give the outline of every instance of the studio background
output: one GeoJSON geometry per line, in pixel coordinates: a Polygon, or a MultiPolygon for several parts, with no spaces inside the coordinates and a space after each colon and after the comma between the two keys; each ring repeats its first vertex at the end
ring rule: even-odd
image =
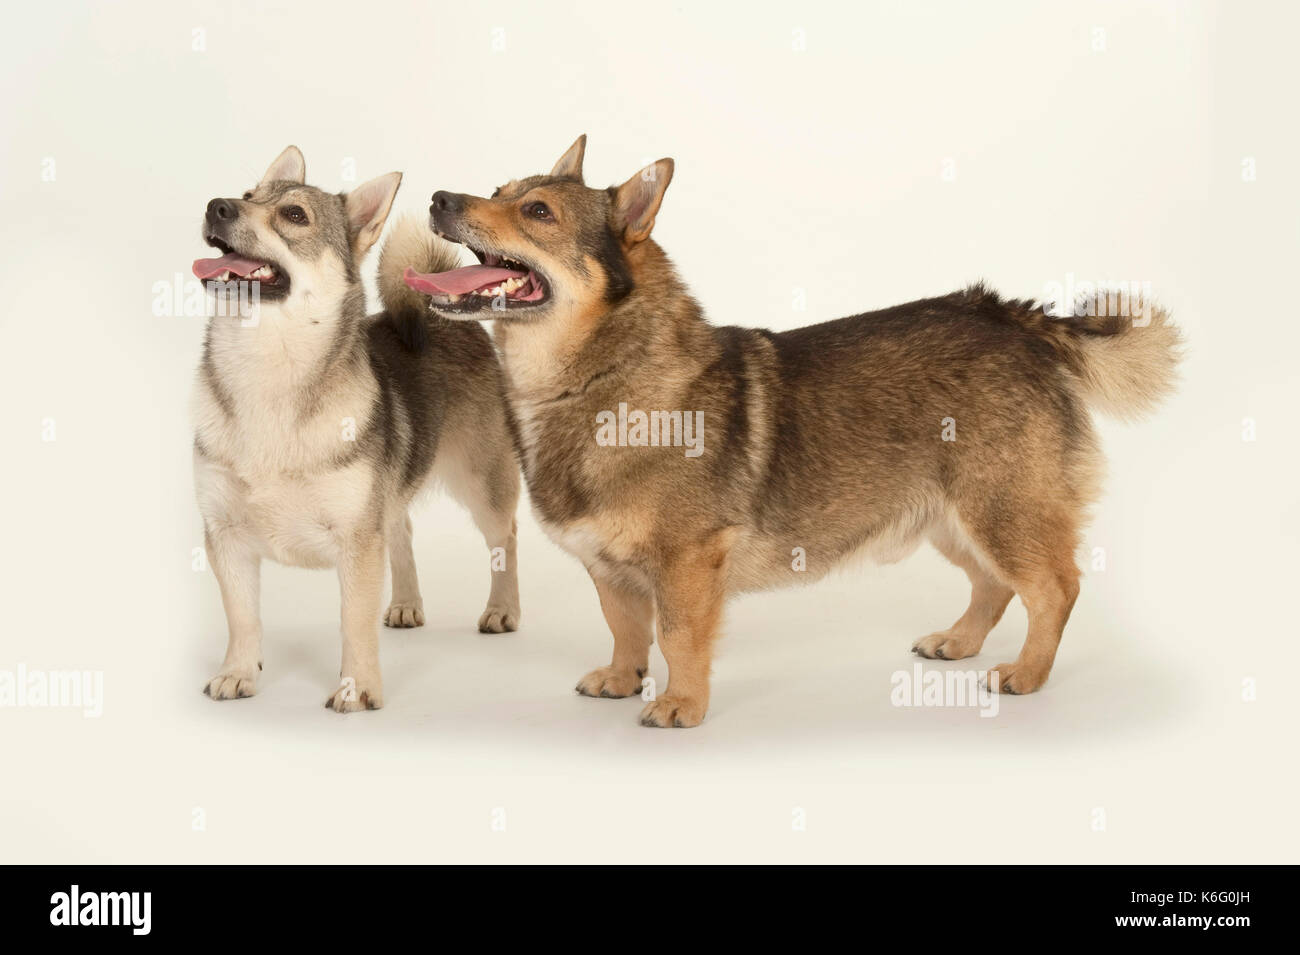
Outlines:
{"type": "MultiPolygon", "coordinates": [[[[4,148],[0,156],[3,441],[0,666],[103,671],[103,716],[63,709],[0,708],[0,856],[9,862],[516,861],[1254,862],[1295,860],[1296,477],[1296,309],[1290,295],[1297,256],[1296,9],[1285,3],[1002,3],[581,4],[71,3],[15,7],[0,38],[4,148]],[[585,131],[589,185],[616,184],[661,155],[678,164],[654,232],[714,322],[784,329],[951,291],[981,277],[1007,295],[1034,297],[1067,278],[1148,282],[1189,340],[1180,393],[1141,425],[1099,424],[1110,472],[1082,551],[1083,588],[1049,682],[1037,695],[1000,700],[1000,714],[891,706],[891,674],[912,668],[911,641],[955,621],[969,596],[965,576],[926,546],[897,566],[852,565],[812,587],[733,600],[717,650],[711,711],[700,729],[664,733],[637,726],[640,702],[579,699],[571,686],[609,656],[611,641],[586,572],[519,509],[523,629],[505,637],[474,632],[487,589],[486,550],[465,512],[436,494],[413,516],[427,626],[381,635],[386,708],[343,718],[321,707],[339,672],[338,593],[335,574],[264,565],[265,670],[255,699],[217,705],[199,692],[221,661],[227,633],[215,579],[191,565],[203,537],[191,487],[189,402],[204,320],[154,312],[156,282],[188,281],[206,201],[246,190],[287,143],[304,149],[310,183],[338,191],[395,168],[406,173],[394,210],[422,213],[436,188],[485,194],[509,178],[544,171],[585,131]]],[[[983,668],[1016,656],[1026,619],[1017,599],[978,657],[924,668],[983,668]]],[[[651,670],[662,686],[668,672],[656,648],[651,670]]]]}

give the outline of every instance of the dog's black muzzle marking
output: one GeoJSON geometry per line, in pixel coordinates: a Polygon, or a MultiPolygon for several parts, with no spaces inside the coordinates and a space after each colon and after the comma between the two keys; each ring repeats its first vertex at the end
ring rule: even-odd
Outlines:
{"type": "Polygon", "coordinates": [[[206,209],[206,219],[209,224],[214,226],[230,223],[238,217],[238,207],[232,199],[216,198],[209,202],[206,209]]]}
{"type": "Polygon", "coordinates": [[[430,209],[430,224],[433,231],[449,238],[456,235],[457,221],[465,210],[467,197],[462,194],[440,191],[433,194],[430,209]]]}

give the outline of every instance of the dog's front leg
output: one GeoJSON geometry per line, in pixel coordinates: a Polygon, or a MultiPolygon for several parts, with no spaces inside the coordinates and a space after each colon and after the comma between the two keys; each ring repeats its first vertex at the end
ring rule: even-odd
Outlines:
{"type": "Polygon", "coordinates": [[[204,692],[216,701],[252,697],[256,692],[257,677],[261,669],[261,651],[262,633],[259,611],[260,589],[260,557],[236,529],[209,526],[205,525],[205,548],[209,565],[218,581],[228,625],[228,646],[224,661],[218,673],[205,684],[204,692]]]}
{"type": "Polygon", "coordinates": [[[383,701],[378,649],[380,608],[385,569],[383,536],[377,530],[356,533],[342,550],[338,568],[341,595],[342,661],[340,686],[324,704],[339,713],[381,708],[383,701]]]}
{"type": "Polygon", "coordinates": [[[610,665],[593,670],[582,678],[574,688],[582,695],[615,699],[640,694],[643,678],[647,672],[649,650],[652,643],[655,614],[652,597],[620,581],[602,578],[593,573],[592,578],[598,593],[602,610],[614,640],[613,656],[610,665]]]}
{"type": "Polygon", "coordinates": [[[735,534],[735,528],[725,528],[682,549],[661,568],[656,593],[660,647],[669,667],[669,682],[664,694],[643,708],[640,718],[641,725],[655,727],[693,727],[702,722],[709,703],[712,647],[725,603],[729,554],[735,534]]]}

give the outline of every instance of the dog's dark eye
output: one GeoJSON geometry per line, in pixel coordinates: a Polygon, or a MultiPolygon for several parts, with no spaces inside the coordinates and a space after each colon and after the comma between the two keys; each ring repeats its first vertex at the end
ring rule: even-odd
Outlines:
{"type": "Polygon", "coordinates": [[[532,202],[525,206],[523,210],[526,216],[539,220],[546,221],[553,219],[552,213],[544,203],[540,202],[532,202]]]}
{"type": "Polygon", "coordinates": [[[296,224],[303,224],[307,222],[307,215],[301,206],[294,205],[284,207],[280,210],[282,215],[290,221],[296,224]]]}
{"type": "Polygon", "coordinates": [[[242,199],[246,201],[251,199],[253,195],[252,191],[247,191],[243,194],[242,199]]]}

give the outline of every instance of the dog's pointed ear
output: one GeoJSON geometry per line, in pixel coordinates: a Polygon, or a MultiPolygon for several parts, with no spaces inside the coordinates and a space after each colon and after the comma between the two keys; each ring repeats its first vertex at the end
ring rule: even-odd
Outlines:
{"type": "Polygon", "coordinates": [[[343,197],[348,220],[349,236],[354,257],[359,260],[373,245],[381,234],[402,179],[401,172],[392,172],[368,181],[343,197]]]}
{"type": "Polygon", "coordinates": [[[290,145],[280,154],[267,170],[260,182],[267,183],[278,181],[288,181],[300,184],[305,183],[305,161],[302,153],[296,146],[290,145]]]}
{"type": "Polygon", "coordinates": [[[583,164],[587,135],[582,133],[561,158],[557,162],[550,173],[551,177],[569,179],[583,183],[583,164]]]}
{"type": "Polygon", "coordinates": [[[613,216],[612,224],[615,232],[629,245],[641,242],[650,235],[665,192],[671,180],[674,169],[674,161],[668,157],[647,166],[618,188],[614,193],[613,216]]]}

